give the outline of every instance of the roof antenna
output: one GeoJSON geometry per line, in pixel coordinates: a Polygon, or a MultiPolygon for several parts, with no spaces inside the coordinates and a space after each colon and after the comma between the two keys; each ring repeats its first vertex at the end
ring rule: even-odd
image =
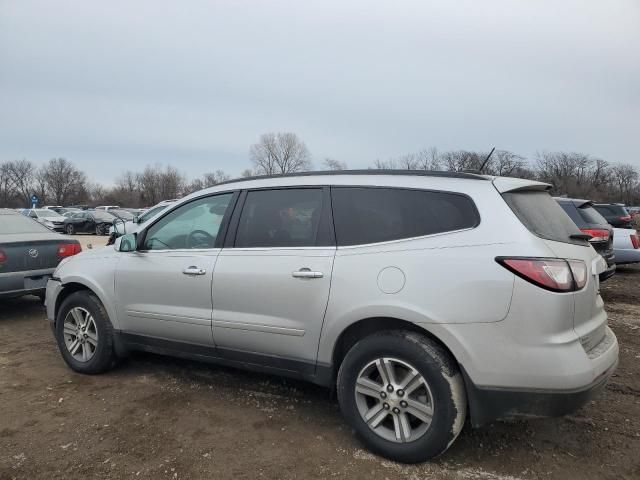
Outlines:
{"type": "Polygon", "coordinates": [[[494,152],[495,150],[495,146],[494,146],[482,164],[479,170],[478,169],[478,173],[482,173],[482,172],[488,161],[494,152]]]}

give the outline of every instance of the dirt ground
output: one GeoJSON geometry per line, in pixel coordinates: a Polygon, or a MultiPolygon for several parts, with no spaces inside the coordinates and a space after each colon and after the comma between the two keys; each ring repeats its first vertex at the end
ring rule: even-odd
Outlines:
{"type": "Polygon", "coordinates": [[[0,303],[0,479],[26,478],[67,479],[84,478],[213,479],[308,479],[317,478],[514,480],[519,479],[640,479],[640,267],[625,268],[601,287],[611,322],[621,346],[620,367],[602,395],[573,415],[558,419],[498,422],[474,431],[468,425],[450,450],[433,462],[411,466],[397,464],[367,453],[342,420],[336,402],[330,398],[327,391],[309,384],[269,376],[146,354],[137,354],[109,373],[97,376],[76,375],[64,365],[37,299],[29,297],[0,303]]]}

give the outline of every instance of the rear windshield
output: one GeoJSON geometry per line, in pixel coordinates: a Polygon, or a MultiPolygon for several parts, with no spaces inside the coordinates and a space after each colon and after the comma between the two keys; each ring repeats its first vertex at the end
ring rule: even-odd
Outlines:
{"type": "Polygon", "coordinates": [[[588,242],[582,239],[570,238],[574,234],[582,234],[577,226],[559,205],[546,191],[517,191],[504,193],[503,198],[526,228],[539,237],[549,240],[580,245],[584,245],[588,242]]]}
{"type": "Polygon", "coordinates": [[[628,216],[629,214],[627,210],[624,206],[618,205],[595,205],[595,209],[603,215],[612,216],[628,216]]]}
{"type": "Polygon", "coordinates": [[[34,233],[38,233],[51,232],[45,227],[28,217],[17,214],[15,215],[0,215],[0,234],[11,234],[34,233]]]}
{"type": "Polygon", "coordinates": [[[608,224],[607,220],[592,206],[586,203],[585,205],[577,209],[582,218],[588,223],[593,224],[597,224],[607,226],[608,224]]]}

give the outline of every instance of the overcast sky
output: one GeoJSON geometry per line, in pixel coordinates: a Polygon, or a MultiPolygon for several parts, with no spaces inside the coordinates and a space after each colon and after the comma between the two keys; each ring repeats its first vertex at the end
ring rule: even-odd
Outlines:
{"type": "Polygon", "coordinates": [[[306,1],[58,1],[0,0],[0,161],[24,158],[40,163],[54,157],[66,157],[88,173],[93,180],[109,183],[124,169],[140,170],[149,163],[173,164],[190,177],[221,168],[235,175],[249,166],[248,149],[266,131],[294,131],[305,141],[317,165],[327,156],[346,162],[351,168],[368,167],[376,158],[385,159],[424,148],[488,150],[493,145],[532,157],[539,150],[573,150],[592,154],[614,162],[640,163],[640,2],[636,0],[526,1],[306,1]]]}

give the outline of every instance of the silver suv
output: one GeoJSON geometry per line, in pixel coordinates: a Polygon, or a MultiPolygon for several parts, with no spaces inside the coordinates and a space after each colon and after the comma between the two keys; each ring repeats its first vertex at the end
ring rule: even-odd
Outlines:
{"type": "Polygon", "coordinates": [[[617,365],[618,343],[608,325],[597,278],[607,264],[548,193],[549,185],[527,180],[458,173],[351,171],[334,174],[318,173],[232,181],[201,191],[171,205],[136,232],[119,238],[114,246],[85,252],[62,262],[47,285],[46,308],[63,358],[74,371],[92,374],[104,372],[130,350],[139,349],[291,376],[334,388],[344,417],[370,450],[402,462],[421,462],[442,453],[458,436],[468,416],[473,427],[497,418],[524,415],[563,415],[578,408],[607,381],[617,365]]]}

